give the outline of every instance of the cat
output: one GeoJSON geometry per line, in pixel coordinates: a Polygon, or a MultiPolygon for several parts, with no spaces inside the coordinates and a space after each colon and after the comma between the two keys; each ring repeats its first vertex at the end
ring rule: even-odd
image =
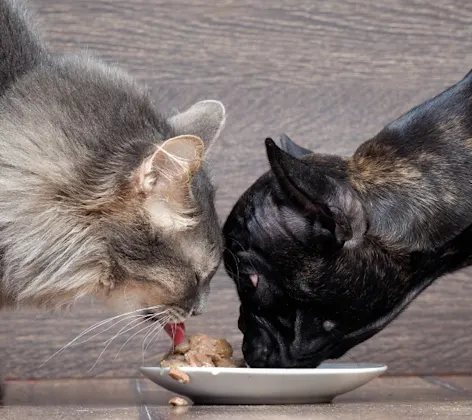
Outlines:
{"type": "Polygon", "coordinates": [[[126,73],[85,54],[54,54],[40,38],[24,5],[18,2],[0,0],[0,156],[0,307],[17,309],[27,305],[43,308],[63,308],[83,296],[95,296],[119,311],[140,311],[152,321],[177,323],[204,311],[212,278],[221,260],[223,239],[214,203],[215,193],[206,159],[208,150],[219,135],[225,123],[225,108],[220,102],[213,100],[198,102],[183,112],[167,117],[159,113],[147,93],[126,73]]]}
{"type": "Polygon", "coordinates": [[[227,219],[223,229],[225,239],[224,266],[236,285],[241,303],[238,325],[243,334],[243,354],[250,367],[315,367],[325,360],[339,358],[353,347],[378,333],[394,319],[426,288],[437,278],[471,264],[472,242],[472,73],[470,71],[460,82],[401,116],[359,147],[351,157],[317,154],[296,144],[284,134],[278,147],[272,139],[266,139],[266,150],[270,167],[238,200],[227,219]]]}

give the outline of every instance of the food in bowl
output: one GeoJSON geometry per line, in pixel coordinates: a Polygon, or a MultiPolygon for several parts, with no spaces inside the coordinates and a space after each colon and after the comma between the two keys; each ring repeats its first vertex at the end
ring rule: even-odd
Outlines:
{"type": "Polygon", "coordinates": [[[169,376],[174,379],[184,384],[190,383],[190,379],[189,375],[176,367],[171,367],[169,371],[169,376]]]}
{"type": "MultiPolygon", "coordinates": [[[[233,357],[233,349],[230,343],[226,339],[220,338],[213,338],[204,334],[191,335],[187,340],[182,341],[179,345],[175,346],[173,350],[165,355],[160,363],[161,367],[173,368],[174,376],[176,371],[180,367],[246,367],[244,360],[233,357]]],[[[181,376],[177,375],[176,380],[181,380],[181,376]]]]}
{"type": "MultiPolygon", "coordinates": [[[[230,343],[226,339],[220,338],[214,338],[204,334],[191,335],[188,339],[179,339],[180,343],[176,345],[174,339],[174,348],[164,356],[160,362],[160,367],[169,369],[168,373],[170,377],[184,384],[190,383],[190,376],[179,368],[192,367],[205,367],[242,368],[247,366],[243,359],[233,357],[233,349],[230,343]]],[[[178,397],[174,397],[169,400],[169,404],[176,406],[183,406],[188,404],[185,399],[178,397]]]]}

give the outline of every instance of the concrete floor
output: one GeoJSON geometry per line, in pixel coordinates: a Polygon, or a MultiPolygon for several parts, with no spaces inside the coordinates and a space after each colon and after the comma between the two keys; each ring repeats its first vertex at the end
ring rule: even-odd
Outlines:
{"type": "Polygon", "coordinates": [[[300,419],[334,420],[355,419],[370,420],[395,419],[419,419],[472,418],[472,376],[451,376],[449,377],[386,377],[380,378],[352,392],[339,397],[331,404],[318,405],[254,406],[207,406],[171,407],[166,404],[172,394],[158,387],[146,379],[101,379],[67,380],[15,381],[7,382],[4,405],[0,410],[1,420],[34,419],[48,420],[65,419],[115,420],[152,419],[300,419]]]}

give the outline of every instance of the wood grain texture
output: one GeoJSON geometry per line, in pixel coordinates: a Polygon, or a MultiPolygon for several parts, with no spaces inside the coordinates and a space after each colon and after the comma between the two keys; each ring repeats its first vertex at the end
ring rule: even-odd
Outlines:
{"type": "Polygon", "coordinates": [[[167,420],[185,419],[190,420],[237,420],[246,419],[269,420],[311,420],[350,420],[354,419],[371,420],[394,420],[403,419],[430,420],[434,418],[470,418],[472,413],[470,401],[472,394],[470,390],[449,387],[451,377],[442,378],[440,383],[425,380],[419,377],[380,377],[360,388],[336,398],[333,404],[225,406],[195,405],[176,409],[168,404],[168,399],[175,395],[157,386],[147,379],[96,379],[78,380],[72,379],[33,381],[12,381],[7,384],[5,404],[1,411],[3,420],[103,420],[107,419],[118,420],[152,419],[167,420]]]}
{"type": "MultiPolygon", "coordinates": [[[[182,109],[201,99],[223,100],[228,112],[227,126],[211,153],[212,173],[218,187],[217,206],[222,222],[240,194],[267,168],[263,143],[265,137],[285,132],[302,145],[321,152],[349,154],[390,120],[460,79],[472,65],[472,3],[466,0],[444,0],[433,5],[425,0],[383,0],[375,2],[364,0],[303,0],[295,2],[287,0],[224,0],[216,3],[200,0],[31,0],[45,37],[55,50],[68,51],[84,48],[128,70],[148,86],[161,110],[182,109]]],[[[471,324],[472,268],[438,281],[386,330],[352,351],[351,356],[358,361],[387,362],[391,373],[459,373],[472,371],[472,335],[467,333],[471,324]]],[[[118,338],[102,356],[93,370],[89,371],[105,346],[104,342],[115,334],[111,330],[65,352],[40,368],[42,362],[87,327],[111,314],[100,305],[82,302],[71,313],[39,316],[33,311],[0,314],[0,354],[8,377],[31,378],[135,375],[142,360],[142,335],[135,336],[114,359],[120,347],[132,334],[118,338]]],[[[229,278],[220,270],[213,283],[213,290],[208,313],[189,322],[189,332],[202,332],[225,336],[238,346],[241,338],[236,326],[237,296],[229,278]]],[[[166,350],[169,343],[162,337],[149,353],[147,363],[155,362],[158,354],[166,350]]]]}

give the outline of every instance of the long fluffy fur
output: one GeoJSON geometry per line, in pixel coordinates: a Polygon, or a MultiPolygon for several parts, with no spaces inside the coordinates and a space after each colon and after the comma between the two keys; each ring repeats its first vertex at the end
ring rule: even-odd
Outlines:
{"type": "Polygon", "coordinates": [[[173,203],[155,191],[150,195],[143,194],[134,177],[143,163],[165,140],[184,134],[202,137],[206,150],[219,132],[224,121],[224,107],[216,101],[202,102],[191,108],[189,114],[182,113],[168,120],[157,112],[147,94],[125,73],[84,54],[62,55],[51,54],[33,30],[23,6],[6,0],[0,0],[0,55],[7,57],[0,62],[0,249],[2,276],[0,284],[0,304],[63,305],[84,294],[109,294],[115,289],[135,290],[137,305],[176,304],[187,313],[195,307],[201,288],[206,288],[220,260],[222,241],[213,201],[213,188],[200,161],[197,169],[182,180],[168,180],[167,188],[178,198],[173,203]],[[203,281],[195,285],[195,272],[203,281]],[[153,200],[160,205],[148,206],[153,200]],[[179,203],[180,197],[190,198],[179,203]],[[168,219],[175,225],[166,226],[168,219]],[[193,243],[200,244],[196,251],[193,243]]]}

